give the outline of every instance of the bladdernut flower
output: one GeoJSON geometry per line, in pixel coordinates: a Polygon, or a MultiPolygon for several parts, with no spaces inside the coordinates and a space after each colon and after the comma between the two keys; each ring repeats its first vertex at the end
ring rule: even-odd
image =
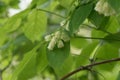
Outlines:
{"type": "Polygon", "coordinates": [[[55,38],[58,39],[60,38],[61,34],[61,33],[62,32],[59,31],[55,32],[55,38]]]}
{"type": "Polygon", "coordinates": [[[61,37],[61,38],[64,42],[68,42],[70,39],[70,37],[64,32],[62,32],[61,37]]]}
{"type": "Polygon", "coordinates": [[[53,37],[49,43],[48,47],[47,47],[49,50],[53,50],[56,44],[56,42],[57,42],[55,37],[53,37]]]}
{"type": "Polygon", "coordinates": [[[46,47],[50,50],[53,50],[56,45],[57,45],[58,48],[60,48],[64,47],[64,42],[68,42],[70,39],[69,35],[67,33],[60,31],[56,31],[56,32],[49,35],[45,36],[45,41],[48,42],[49,42],[48,47],[46,47]]]}
{"type": "Polygon", "coordinates": [[[95,10],[98,11],[101,15],[103,11],[103,7],[102,7],[105,1],[104,0],[100,0],[96,3],[95,10]]]}
{"type": "Polygon", "coordinates": [[[99,0],[96,4],[95,9],[98,13],[103,14],[105,15],[103,16],[110,16],[115,14],[116,12],[115,11],[106,0],[99,0]]]}
{"type": "Polygon", "coordinates": [[[59,40],[57,43],[57,47],[59,48],[63,48],[64,46],[64,44],[62,40],[59,40]]]}

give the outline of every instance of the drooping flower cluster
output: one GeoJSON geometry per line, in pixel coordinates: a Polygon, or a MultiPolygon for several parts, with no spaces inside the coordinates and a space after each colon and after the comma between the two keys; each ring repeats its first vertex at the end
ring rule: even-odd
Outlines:
{"type": "Polygon", "coordinates": [[[95,10],[101,14],[104,14],[104,16],[110,16],[115,14],[116,13],[114,9],[113,9],[107,1],[108,0],[99,0],[96,5],[95,8],[95,10]]]}
{"type": "Polygon", "coordinates": [[[45,36],[45,41],[48,42],[49,42],[48,47],[46,47],[50,50],[53,50],[56,45],[57,45],[58,48],[63,48],[64,46],[64,42],[68,42],[70,39],[69,35],[64,32],[58,31],[56,31],[56,32],[49,35],[45,36]]]}

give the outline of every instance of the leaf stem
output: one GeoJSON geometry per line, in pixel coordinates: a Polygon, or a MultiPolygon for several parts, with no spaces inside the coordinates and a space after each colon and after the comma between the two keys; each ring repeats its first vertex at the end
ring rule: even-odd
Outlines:
{"type": "Polygon", "coordinates": [[[91,62],[94,62],[96,58],[97,52],[102,45],[103,45],[103,41],[101,40],[97,46],[95,48],[91,54],[90,57],[91,62]]]}
{"type": "Polygon", "coordinates": [[[59,14],[46,10],[38,8],[36,9],[38,10],[49,13],[57,16],[65,19],[66,17],[63,16],[59,14]]]}
{"type": "MultiPolygon", "coordinates": [[[[86,26],[95,30],[99,30],[100,29],[98,29],[93,26],[87,24],[83,24],[81,25],[86,26]]],[[[113,34],[105,30],[100,30],[102,31],[110,35],[111,35],[113,34]]]]}
{"type": "Polygon", "coordinates": [[[87,39],[91,39],[104,40],[109,40],[120,41],[119,39],[115,39],[105,38],[93,37],[85,37],[79,36],[75,36],[75,38],[80,38],[87,39]]]}
{"type": "Polygon", "coordinates": [[[99,65],[113,62],[120,61],[120,58],[113,58],[113,59],[101,61],[101,62],[92,63],[88,65],[79,67],[79,68],[69,73],[61,78],[60,80],[64,80],[69,77],[75,74],[80,71],[85,70],[89,70],[89,68],[95,66],[99,65]]]}

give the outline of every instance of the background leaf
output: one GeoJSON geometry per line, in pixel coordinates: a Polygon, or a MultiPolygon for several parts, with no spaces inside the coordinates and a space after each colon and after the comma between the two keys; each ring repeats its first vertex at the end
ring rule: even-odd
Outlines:
{"type": "Polygon", "coordinates": [[[23,28],[23,31],[26,36],[33,42],[37,40],[38,42],[40,39],[43,35],[45,31],[47,24],[47,17],[44,12],[36,10],[37,9],[33,9],[29,14],[27,19],[28,19],[23,28]]]}
{"type": "Polygon", "coordinates": [[[71,16],[69,25],[70,33],[74,33],[79,27],[81,23],[82,24],[84,20],[88,17],[92,9],[93,5],[94,4],[89,3],[91,4],[88,4],[81,6],[73,11],[72,16],[71,16]]]}
{"type": "MultiPolygon", "coordinates": [[[[104,43],[103,46],[102,45],[98,51],[97,50],[97,55],[98,61],[111,59],[114,58],[118,57],[119,53],[118,47],[117,49],[116,47],[109,45],[111,44],[104,43]]],[[[113,68],[115,65],[115,63],[109,63],[107,64],[99,65],[98,68],[104,70],[108,70],[108,71],[113,69],[113,68]]]]}
{"type": "Polygon", "coordinates": [[[48,64],[46,53],[46,46],[44,45],[42,45],[39,50],[37,54],[36,61],[37,59],[36,65],[37,63],[36,68],[37,66],[37,72],[40,73],[45,69],[48,64]]]}
{"type": "Polygon", "coordinates": [[[111,0],[107,0],[108,2],[111,6],[113,8],[118,12],[120,12],[120,6],[119,8],[120,1],[118,0],[113,0],[115,1],[111,0]]]}
{"type": "Polygon", "coordinates": [[[118,76],[116,80],[120,80],[120,70],[118,76]]]}
{"type": "Polygon", "coordinates": [[[26,53],[23,59],[14,72],[12,76],[11,80],[25,80],[29,79],[29,78],[34,76],[36,72],[36,67],[35,69],[36,65],[36,49],[39,47],[35,47],[35,48],[30,51],[31,52],[26,53]],[[25,71],[25,72],[24,73],[24,71],[25,71]]]}
{"type": "Polygon", "coordinates": [[[111,16],[106,26],[108,28],[106,30],[111,33],[115,33],[119,31],[120,25],[116,17],[115,16],[111,16]]]}
{"type": "Polygon", "coordinates": [[[116,47],[120,48],[120,44],[119,46],[120,42],[120,32],[117,33],[116,33],[109,35],[105,36],[105,39],[109,39],[107,40],[106,40],[109,44],[115,47],[116,47]]]}
{"type": "Polygon", "coordinates": [[[74,66],[74,61],[73,56],[70,55],[63,63],[60,67],[55,69],[56,75],[57,73],[58,78],[60,78],[70,72],[71,72],[74,66]]]}
{"type": "Polygon", "coordinates": [[[66,8],[70,8],[70,7],[74,1],[75,0],[58,0],[60,4],[61,5],[66,8]]]}
{"type": "Polygon", "coordinates": [[[22,11],[19,13],[15,15],[10,18],[8,18],[8,19],[4,25],[2,25],[4,26],[0,28],[7,33],[12,32],[16,30],[21,26],[23,18],[24,19],[25,18],[29,11],[29,9],[25,9],[27,10],[22,11]]]}
{"type": "Polygon", "coordinates": [[[75,38],[71,38],[70,44],[72,45],[70,46],[73,46],[77,48],[83,48],[87,46],[88,46],[89,43],[90,42],[85,39],[75,38]]]}
{"type": "Polygon", "coordinates": [[[91,54],[98,44],[98,42],[94,42],[89,44],[87,44],[89,45],[82,49],[82,50],[81,54],[78,56],[76,56],[76,67],[77,67],[88,64],[90,62],[89,57],[90,59],[90,54],[91,54]]]}
{"type": "Polygon", "coordinates": [[[93,10],[89,16],[89,19],[96,27],[98,29],[104,30],[106,27],[107,22],[109,21],[109,17],[105,17],[104,15],[101,15],[97,12],[93,10]]]}

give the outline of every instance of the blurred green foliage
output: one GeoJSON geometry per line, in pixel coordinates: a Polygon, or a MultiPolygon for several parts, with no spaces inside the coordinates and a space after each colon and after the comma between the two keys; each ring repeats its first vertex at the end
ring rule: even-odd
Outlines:
{"type": "MultiPolygon", "coordinates": [[[[96,4],[99,0],[32,0],[32,1],[27,8],[12,16],[9,16],[9,9],[13,8],[14,9],[20,10],[19,3],[21,2],[18,0],[0,0],[0,80],[58,80],[65,75],[81,66],[87,65],[92,63],[91,58],[91,54],[92,56],[93,62],[101,61],[119,57],[120,39],[120,12],[120,5],[119,7],[120,1],[118,0],[106,0],[111,7],[116,11],[116,14],[107,17],[102,14],[100,14],[94,9],[96,4]],[[60,48],[59,49],[56,45],[53,51],[47,48],[50,42],[46,42],[44,38],[47,34],[48,35],[53,33],[57,31],[64,31],[71,39],[67,42],[63,41],[64,47],[60,48]]],[[[116,63],[111,63],[95,66],[97,67],[91,67],[91,71],[82,71],[70,77],[65,80],[120,80],[120,74],[119,72],[120,62],[114,62],[116,63]]]]}

